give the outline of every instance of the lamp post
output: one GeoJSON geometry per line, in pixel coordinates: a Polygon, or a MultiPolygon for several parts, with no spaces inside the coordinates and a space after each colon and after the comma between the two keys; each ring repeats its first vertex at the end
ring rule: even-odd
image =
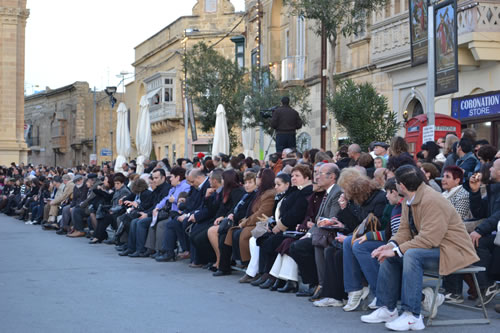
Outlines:
{"type": "Polygon", "coordinates": [[[184,156],[187,160],[189,158],[188,139],[188,132],[189,124],[188,126],[189,118],[189,108],[187,92],[187,69],[186,64],[187,48],[188,34],[192,34],[200,31],[195,28],[189,28],[184,30],[184,37],[181,42],[184,47],[184,105],[184,156]]]}
{"type": "Polygon", "coordinates": [[[109,97],[110,105],[111,105],[110,112],[110,141],[111,157],[111,161],[113,161],[113,116],[112,112],[114,105],[117,101],[113,96],[116,92],[117,91],[117,87],[113,86],[109,87],[106,87],[105,92],[109,97]]]}

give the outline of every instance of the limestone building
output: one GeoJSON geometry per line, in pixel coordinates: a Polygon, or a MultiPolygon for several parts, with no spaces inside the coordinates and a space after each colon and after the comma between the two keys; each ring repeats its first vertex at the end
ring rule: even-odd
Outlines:
{"type": "Polygon", "coordinates": [[[29,15],[29,11],[26,7],[26,0],[0,0],[0,121],[1,125],[0,130],[0,165],[8,165],[12,162],[18,163],[22,162],[26,162],[28,150],[24,138],[24,94],[25,35],[25,28],[27,19],[29,15]]]}
{"type": "MultiPolygon", "coordinates": [[[[135,80],[126,86],[126,103],[132,110],[131,123],[132,142],[134,142],[139,103],[142,96],[146,96],[150,104],[150,113],[154,154],[159,159],[166,157],[172,161],[177,158],[184,157],[185,148],[184,141],[184,113],[185,107],[183,90],[184,74],[182,60],[184,52],[196,44],[202,41],[209,45],[217,43],[215,49],[223,55],[232,59],[235,55],[235,45],[230,38],[241,35],[244,29],[244,23],[238,24],[242,19],[243,13],[236,13],[233,6],[229,0],[199,0],[192,9],[192,15],[180,17],[160,31],[135,47],[135,60],[133,64],[135,71],[135,80]]],[[[189,131],[188,154],[191,158],[199,152],[210,153],[213,133],[204,133],[197,129],[198,140],[193,141],[189,131]]]]}
{"type": "MultiPolygon", "coordinates": [[[[71,167],[83,164],[89,165],[91,155],[94,151],[93,145],[94,139],[94,94],[87,82],[76,82],[69,85],[55,89],[48,88],[43,92],[25,97],[25,120],[30,129],[27,136],[29,151],[28,162],[35,164],[41,164],[53,166],[71,167]]],[[[113,156],[116,157],[116,111],[119,103],[123,101],[123,94],[118,93],[113,96],[118,100],[113,109],[105,92],[99,90],[95,95],[95,116],[96,122],[95,126],[97,163],[112,160],[113,156]],[[114,134],[111,140],[111,130],[114,134]]]]}
{"type": "MultiPolygon", "coordinates": [[[[403,111],[408,111],[410,117],[426,112],[428,103],[427,94],[427,64],[411,67],[410,58],[410,44],[408,0],[389,0],[385,8],[369,16],[365,29],[356,35],[345,38],[340,36],[336,50],[336,73],[341,78],[352,78],[356,82],[372,82],[379,92],[388,98],[390,108],[397,112],[399,120],[403,121],[403,111]]],[[[245,63],[267,66],[284,87],[300,84],[309,87],[313,112],[309,126],[302,129],[297,138],[298,148],[320,147],[320,66],[321,56],[320,39],[310,29],[316,22],[292,16],[282,0],[245,0],[247,15],[246,22],[245,63]]],[[[434,100],[436,112],[461,117],[462,127],[474,127],[479,133],[479,137],[487,139],[500,147],[500,105],[469,118],[466,110],[459,107],[474,104],[474,96],[485,97],[495,100],[500,93],[500,2],[485,0],[480,1],[458,0],[458,34],[459,92],[438,97],[434,100]],[[452,100],[455,107],[452,113],[452,100]]],[[[335,149],[346,135],[337,130],[332,116],[328,114],[327,149],[335,149]]]]}

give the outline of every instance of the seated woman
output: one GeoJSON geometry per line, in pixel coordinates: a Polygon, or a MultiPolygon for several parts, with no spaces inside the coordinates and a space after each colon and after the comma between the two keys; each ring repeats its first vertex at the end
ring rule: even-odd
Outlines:
{"type": "MultiPolygon", "coordinates": [[[[355,310],[367,295],[369,289],[363,288],[362,282],[364,277],[368,283],[372,294],[376,296],[376,289],[379,266],[379,262],[376,258],[372,258],[371,252],[380,246],[385,244],[392,234],[394,234],[398,231],[401,215],[401,203],[403,199],[397,191],[395,178],[390,178],[384,185],[388,205],[391,210],[391,216],[388,224],[383,218],[381,221],[380,232],[369,232],[352,242],[352,236],[347,237],[344,241],[343,246],[344,287],[346,292],[348,292],[348,303],[343,307],[344,311],[351,311],[355,310]]],[[[375,296],[369,306],[373,310],[376,306],[376,298],[375,296]]]]}
{"type": "Polygon", "coordinates": [[[246,217],[249,208],[256,196],[257,188],[256,175],[252,172],[246,172],[244,175],[244,188],[246,192],[238,203],[222,222],[215,221],[213,226],[208,231],[208,237],[216,255],[217,260],[214,266],[218,268],[217,272],[214,273],[214,276],[219,276],[231,274],[230,266],[231,256],[231,247],[227,246],[229,249],[223,250],[225,239],[229,230],[233,224],[238,225],[241,220],[246,217]],[[220,259],[222,250],[225,254],[224,265],[220,266],[220,259]]]}
{"type": "Polygon", "coordinates": [[[442,191],[441,187],[438,184],[435,179],[436,178],[440,176],[440,172],[436,166],[432,163],[424,162],[426,163],[422,163],[421,168],[422,171],[425,175],[429,185],[430,186],[436,191],[441,193],[442,191]]]}
{"type": "Polygon", "coordinates": [[[223,271],[230,271],[231,252],[234,259],[240,259],[243,265],[248,265],[245,276],[240,279],[240,283],[246,283],[258,279],[258,248],[255,243],[255,239],[252,236],[251,232],[254,228],[259,218],[272,215],[275,202],[275,198],[276,192],[274,188],[275,177],[274,172],[270,169],[261,169],[257,175],[256,184],[258,189],[254,200],[249,206],[245,217],[241,219],[237,225],[229,229],[224,240],[224,246],[221,246],[220,260],[219,269],[223,271]],[[254,246],[252,247],[252,238],[254,246]],[[251,258],[254,258],[252,263],[251,258]]]}
{"type": "MultiPolygon", "coordinates": [[[[214,202],[210,203],[207,202],[207,209],[213,211],[215,208],[215,214],[209,213],[202,219],[197,219],[194,227],[191,232],[190,239],[195,248],[196,258],[195,265],[207,265],[209,269],[213,266],[215,254],[208,239],[208,231],[214,222],[217,224],[230,213],[233,208],[237,205],[244,193],[244,191],[239,182],[238,175],[233,169],[223,171],[222,175],[221,190],[215,194],[214,202]]],[[[210,179],[211,182],[213,177],[214,170],[210,179]]]]}
{"type": "Polygon", "coordinates": [[[112,193],[111,204],[111,208],[106,211],[104,216],[98,216],[98,222],[94,237],[89,243],[92,244],[100,243],[109,237],[105,229],[111,224],[116,231],[117,224],[116,226],[116,219],[125,212],[119,202],[129,195],[130,191],[126,185],[125,187],[125,181],[126,179],[124,175],[119,172],[112,177],[112,181],[114,185],[114,192],[109,192],[108,193],[108,197],[112,193]]]}
{"type": "MultiPolygon", "coordinates": [[[[345,179],[342,172],[338,183],[344,191],[344,195],[339,200],[341,210],[337,216],[338,219],[333,219],[334,226],[346,229],[343,233],[337,233],[335,240],[325,251],[325,270],[324,283],[321,294],[322,299],[314,302],[314,305],[319,307],[330,306],[343,306],[347,295],[344,289],[344,268],[350,269],[345,266],[343,261],[344,247],[351,245],[351,238],[346,236],[352,233],[356,228],[371,212],[380,220],[383,214],[386,204],[385,192],[379,189],[377,184],[366,177],[362,177],[345,179]]],[[[367,288],[363,292],[362,298],[366,298],[368,293],[367,288]]],[[[357,285],[354,290],[346,290],[349,292],[361,289],[357,285]]],[[[352,262],[352,258],[348,259],[347,264],[352,262]]],[[[345,276],[349,276],[348,271],[345,276]]]]}
{"type": "MultiPolygon", "coordinates": [[[[276,251],[284,239],[283,232],[287,230],[295,230],[297,226],[303,221],[307,210],[308,198],[313,192],[312,181],[312,173],[310,167],[303,164],[298,164],[292,170],[291,185],[282,199],[277,204],[274,215],[276,224],[272,229],[262,236],[258,238],[257,242],[260,247],[259,264],[261,273],[268,279],[258,286],[263,289],[271,288],[274,290],[284,287],[283,282],[270,274],[269,274],[278,254],[276,251]]],[[[290,280],[295,277],[288,276],[290,280]]]]}

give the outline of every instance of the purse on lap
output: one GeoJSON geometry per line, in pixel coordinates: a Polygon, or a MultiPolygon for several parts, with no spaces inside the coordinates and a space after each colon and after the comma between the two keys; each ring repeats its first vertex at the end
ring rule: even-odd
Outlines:
{"type": "Polygon", "coordinates": [[[360,238],[369,232],[375,232],[379,231],[381,225],[379,219],[372,213],[371,212],[355,230],[354,230],[351,243],[354,244],[355,240],[360,238]]]}

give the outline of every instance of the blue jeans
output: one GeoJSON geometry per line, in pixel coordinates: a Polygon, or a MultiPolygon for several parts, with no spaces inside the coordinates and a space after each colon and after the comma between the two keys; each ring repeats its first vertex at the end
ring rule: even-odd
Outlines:
{"type": "Polygon", "coordinates": [[[352,236],[348,236],[343,243],[343,263],[344,287],[346,292],[357,291],[363,289],[362,280],[363,274],[366,279],[370,287],[372,294],[376,296],[376,289],[379,266],[377,259],[371,257],[371,252],[375,249],[385,244],[383,241],[367,241],[361,244],[358,241],[351,245],[352,240],[352,236]]]}
{"type": "Polygon", "coordinates": [[[380,266],[377,284],[377,306],[385,306],[391,311],[395,309],[398,299],[401,299],[401,310],[411,312],[416,316],[420,315],[421,309],[421,296],[424,270],[438,271],[440,254],[439,248],[434,248],[430,249],[408,249],[402,258],[397,256],[386,259],[380,266]]]}

